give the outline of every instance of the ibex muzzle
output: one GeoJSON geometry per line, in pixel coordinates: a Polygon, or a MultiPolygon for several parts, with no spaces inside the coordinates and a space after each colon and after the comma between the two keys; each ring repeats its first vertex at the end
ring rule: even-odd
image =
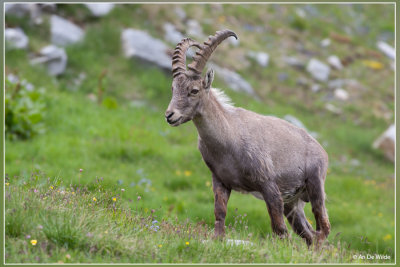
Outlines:
{"type": "Polygon", "coordinates": [[[305,239],[310,246],[314,241],[321,243],[330,233],[330,225],[325,205],[324,185],[328,163],[328,156],[319,143],[304,130],[276,117],[265,116],[231,105],[223,93],[211,87],[214,76],[213,70],[209,70],[203,78],[201,74],[207,61],[215,49],[222,41],[231,36],[238,37],[230,29],[218,32],[201,45],[188,38],[182,40],[177,46],[173,55],[172,66],[173,81],[172,86],[172,98],[165,115],[167,122],[172,126],[177,126],[192,119],[199,133],[198,147],[206,164],[212,173],[213,188],[215,200],[215,237],[224,236],[225,231],[224,227],[228,200],[232,190],[250,193],[266,202],[271,221],[273,232],[281,236],[287,236],[287,229],[284,220],[284,215],[296,233],[305,239]],[[310,202],[316,221],[316,231],[314,231],[304,215],[304,202],[310,202]],[[185,56],[187,49],[192,46],[199,48],[192,62],[186,70],[185,56]]]}

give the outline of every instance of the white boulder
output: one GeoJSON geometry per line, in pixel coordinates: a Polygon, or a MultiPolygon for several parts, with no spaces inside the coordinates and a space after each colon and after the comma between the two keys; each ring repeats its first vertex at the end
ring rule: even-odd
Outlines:
{"type": "Polygon", "coordinates": [[[338,100],[345,101],[349,99],[349,93],[345,90],[341,88],[336,88],[338,89],[335,89],[334,93],[334,97],[338,100]]]}
{"type": "Polygon", "coordinates": [[[373,144],[373,148],[378,149],[380,149],[384,154],[386,158],[393,162],[394,162],[395,156],[395,146],[396,132],[395,125],[392,124],[379,138],[375,140],[373,144]]]}
{"type": "Polygon", "coordinates": [[[25,34],[22,29],[18,28],[6,28],[4,32],[6,47],[12,49],[26,49],[28,45],[29,41],[28,37],[25,34]]]}
{"type": "Polygon", "coordinates": [[[392,59],[395,60],[396,56],[396,52],[394,48],[390,45],[382,41],[379,41],[377,44],[378,49],[382,52],[387,56],[392,59]]]}
{"type": "Polygon", "coordinates": [[[165,23],[163,26],[164,32],[164,39],[168,42],[175,44],[179,43],[184,37],[182,33],[176,29],[176,28],[173,24],[169,23],[165,23]]]}
{"type": "Polygon", "coordinates": [[[84,5],[87,7],[94,16],[99,17],[104,16],[111,12],[112,9],[114,8],[115,4],[111,3],[85,3],[84,5]]]}
{"type": "Polygon", "coordinates": [[[62,74],[65,71],[67,63],[67,55],[64,49],[53,45],[49,45],[41,49],[39,53],[39,57],[37,57],[31,60],[31,64],[42,64],[46,66],[47,70],[50,75],[55,76],[62,74]]]}
{"type": "Polygon", "coordinates": [[[51,28],[51,42],[56,45],[61,46],[65,46],[76,43],[84,39],[84,31],[79,27],[68,20],[56,15],[52,15],[50,20],[51,28]]]}
{"type": "Polygon", "coordinates": [[[300,120],[293,116],[288,114],[289,115],[285,115],[283,119],[287,121],[296,126],[305,130],[312,136],[315,138],[319,137],[318,136],[318,133],[309,131],[306,127],[300,120]]]}
{"type": "Polygon", "coordinates": [[[340,70],[343,69],[343,66],[340,59],[336,55],[332,55],[327,58],[327,62],[333,67],[336,69],[340,70]]]}
{"type": "Polygon", "coordinates": [[[191,19],[190,19],[186,22],[187,30],[187,34],[188,36],[202,39],[204,36],[202,28],[199,22],[195,20],[191,19]]]}
{"type": "Polygon", "coordinates": [[[214,69],[216,74],[215,75],[223,80],[229,87],[231,89],[238,92],[243,92],[257,98],[257,95],[256,95],[254,90],[250,84],[237,73],[226,68],[221,67],[217,65],[209,63],[209,68],[213,68],[214,69]]]}
{"type": "Polygon", "coordinates": [[[122,44],[125,57],[130,58],[135,57],[150,63],[154,64],[163,69],[170,71],[171,69],[171,59],[167,52],[169,48],[164,42],[151,36],[146,32],[140,30],[132,29],[125,29],[122,31],[121,38],[122,44]]]}
{"type": "Polygon", "coordinates": [[[330,67],[324,63],[314,58],[309,61],[309,62],[306,69],[311,74],[314,79],[321,81],[327,81],[329,77],[330,71],[330,67]]]}
{"type": "MultiPolygon", "coordinates": [[[[255,59],[258,64],[262,67],[267,67],[269,62],[269,54],[268,54],[264,52],[258,52],[250,51],[248,54],[250,58],[251,58],[255,59]]],[[[229,39],[233,39],[235,38],[231,38],[229,39]]]]}

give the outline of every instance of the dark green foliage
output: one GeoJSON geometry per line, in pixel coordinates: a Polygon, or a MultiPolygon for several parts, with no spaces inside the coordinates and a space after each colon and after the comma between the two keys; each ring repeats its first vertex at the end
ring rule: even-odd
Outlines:
{"type": "Polygon", "coordinates": [[[46,107],[44,95],[44,89],[40,88],[40,89],[35,88],[24,80],[15,82],[11,81],[7,78],[5,82],[5,130],[6,138],[10,140],[23,139],[29,139],[36,135],[44,132],[45,128],[43,123],[45,107],[46,107]]]}

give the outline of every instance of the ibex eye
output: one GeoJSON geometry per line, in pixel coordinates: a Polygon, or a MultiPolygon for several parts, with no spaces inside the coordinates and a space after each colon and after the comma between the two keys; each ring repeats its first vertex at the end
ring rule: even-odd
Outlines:
{"type": "Polygon", "coordinates": [[[200,91],[197,89],[193,89],[189,92],[194,95],[198,93],[200,91]]]}

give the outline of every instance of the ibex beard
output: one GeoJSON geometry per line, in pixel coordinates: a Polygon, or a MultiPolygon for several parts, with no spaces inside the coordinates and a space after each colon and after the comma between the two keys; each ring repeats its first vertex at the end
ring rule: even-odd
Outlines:
{"type": "Polygon", "coordinates": [[[217,32],[202,44],[188,38],[183,39],[176,47],[172,59],[172,98],[165,114],[166,121],[173,127],[192,120],[198,131],[198,147],[207,166],[211,170],[215,204],[215,237],[223,237],[225,233],[225,219],[227,211],[227,203],[232,190],[251,193],[256,197],[265,201],[270,217],[273,232],[282,237],[287,236],[287,228],[284,221],[285,215],[295,233],[304,238],[308,245],[322,243],[331,231],[325,204],[324,186],[328,164],[328,155],[319,143],[304,130],[276,117],[265,116],[231,105],[228,98],[220,91],[211,87],[215,72],[210,68],[203,78],[201,75],[207,61],[218,45],[228,37],[238,37],[230,29],[217,32]],[[316,231],[313,230],[304,213],[305,202],[311,202],[312,209],[316,222],[316,231]],[[193,58],[193,62],[186,67],[186,50],[193,45],[199,49],[193,58]]]}

